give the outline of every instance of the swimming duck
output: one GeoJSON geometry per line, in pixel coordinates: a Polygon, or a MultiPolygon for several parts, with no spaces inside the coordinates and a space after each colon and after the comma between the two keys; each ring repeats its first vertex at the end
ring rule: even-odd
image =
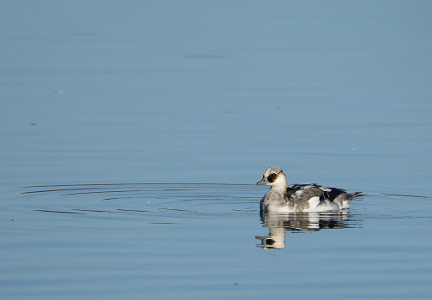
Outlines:
{"type": "Polygon", "coordinates": [[[272,187],[270,189],[261,200],[261,211],[265,213],[269,213],[273,212],[278,213],[311,212],[337,211],[349,207],[349,201],[361,196],[363,194],[358,192],[352,193],[348,193],[342,189],[321,186],[316,184],[293,184],[287,186],[285,173],[280,168],[274,167],[270,167],[265,170],[263,177],[257,184],[260,185],[268,185],[272,187]]]}

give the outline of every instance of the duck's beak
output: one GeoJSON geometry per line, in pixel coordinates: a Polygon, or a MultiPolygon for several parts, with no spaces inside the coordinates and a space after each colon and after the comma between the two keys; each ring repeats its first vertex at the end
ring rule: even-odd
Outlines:
{"type": "Polygon", "coordinates": [[[255,184],[259,185],[266,185],[266,180],[263,176],[262,180],[261,180],[255,184]]]}

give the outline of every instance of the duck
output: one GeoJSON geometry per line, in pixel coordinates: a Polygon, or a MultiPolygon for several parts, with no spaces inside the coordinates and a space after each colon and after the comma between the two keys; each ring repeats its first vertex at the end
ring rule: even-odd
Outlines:
{"type": "Polygon", "coordinates": [[[363,195],[361,192],[347,193],[344,189],[322,186],[314,183],[310,184],[297,184],[287,185],[286,176],[282,169],[275,167],[270,167],[265,170],[262,179],[256,185],[266,185],[270,186],[270,190],[265,194],[260,203],[262,213],[280,213],[284,214],[288,213],[307,212],[320,212],[346,210],[349,206],[349,202],[363,195]]]}

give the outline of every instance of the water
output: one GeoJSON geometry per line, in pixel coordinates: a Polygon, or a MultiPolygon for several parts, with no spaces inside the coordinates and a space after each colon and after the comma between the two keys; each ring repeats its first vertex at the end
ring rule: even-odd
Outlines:
{"type": "Polygon", "coordinates": [[[0,251],[3,258],[2,291],[6,298],[63,298],[90,297],[165,298],[173,297],[199,299],[203,297],[214,299],[229,295],[241,298],[260,298],[269,293],[278,298],[289,296],[315,297],[320,295],[362,298],[368,296],[381,296],[386,298],[427,297],[429,293],[430,272],[432,267],[430,239],[424,237],[431,225],[432,198],[397,195],[369,195],[357,201],[347,214],[299,215],[289,224],[267,219],[262,226],[257,207],[260,192],[255,185],[126,183],[120,184],[20,187],[20,195],[6,216],[14,218],[7,221],[3,212],[2,234],[9,236],[0,251]],[[267,236],[271,229],[277,243],[263,247],[260,237],[267,236]]]}
{"type": "Polygon", "coordinates": [[[173,1],[107,3],[103,1],[60,3],[53,1],[5,1],[0,14],[0,102],[0,187],[1,191],[0,298],[11,299],[123,298],[128,299],[219,299],[225,296],[238,299],[277,298],[354,298],[429,299],[432,294],[431,190],[432,115],[431,3],[405,1],[348,3],[344,1],[311,1],[231,2],[173,1]],[[366,193],[344,214],[296,215],[289,218],[260,218],[258,202],[267,188],[254,185],[269,165],[283,167],[290,183],[314,182],[366,193]]]}

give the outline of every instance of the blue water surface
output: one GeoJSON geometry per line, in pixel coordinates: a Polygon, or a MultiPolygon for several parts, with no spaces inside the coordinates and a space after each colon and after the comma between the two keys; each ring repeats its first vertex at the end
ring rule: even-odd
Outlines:
{"type": "Polygon", "coordinates": [[[429,299],[432,295],[432,243],[429,237],[432,227],[432,159],[432,4],[428,1],[78,1],[3,1],[0,13],[0,207],[0,297],[7,299],[218,299],[225,297],[240,299],[334,298],[429,299]],[[292,219],[291,227],[282,222],[260,220],[258,203],[267,188],[255,186],[265,168],[273,165],[283,168],[291,184],[313,182],[365,193],[344,216],[323,216],[292,219]],[[284,239],[279,250],[263,247],[259,238],[272,232],[284,239]]]}

